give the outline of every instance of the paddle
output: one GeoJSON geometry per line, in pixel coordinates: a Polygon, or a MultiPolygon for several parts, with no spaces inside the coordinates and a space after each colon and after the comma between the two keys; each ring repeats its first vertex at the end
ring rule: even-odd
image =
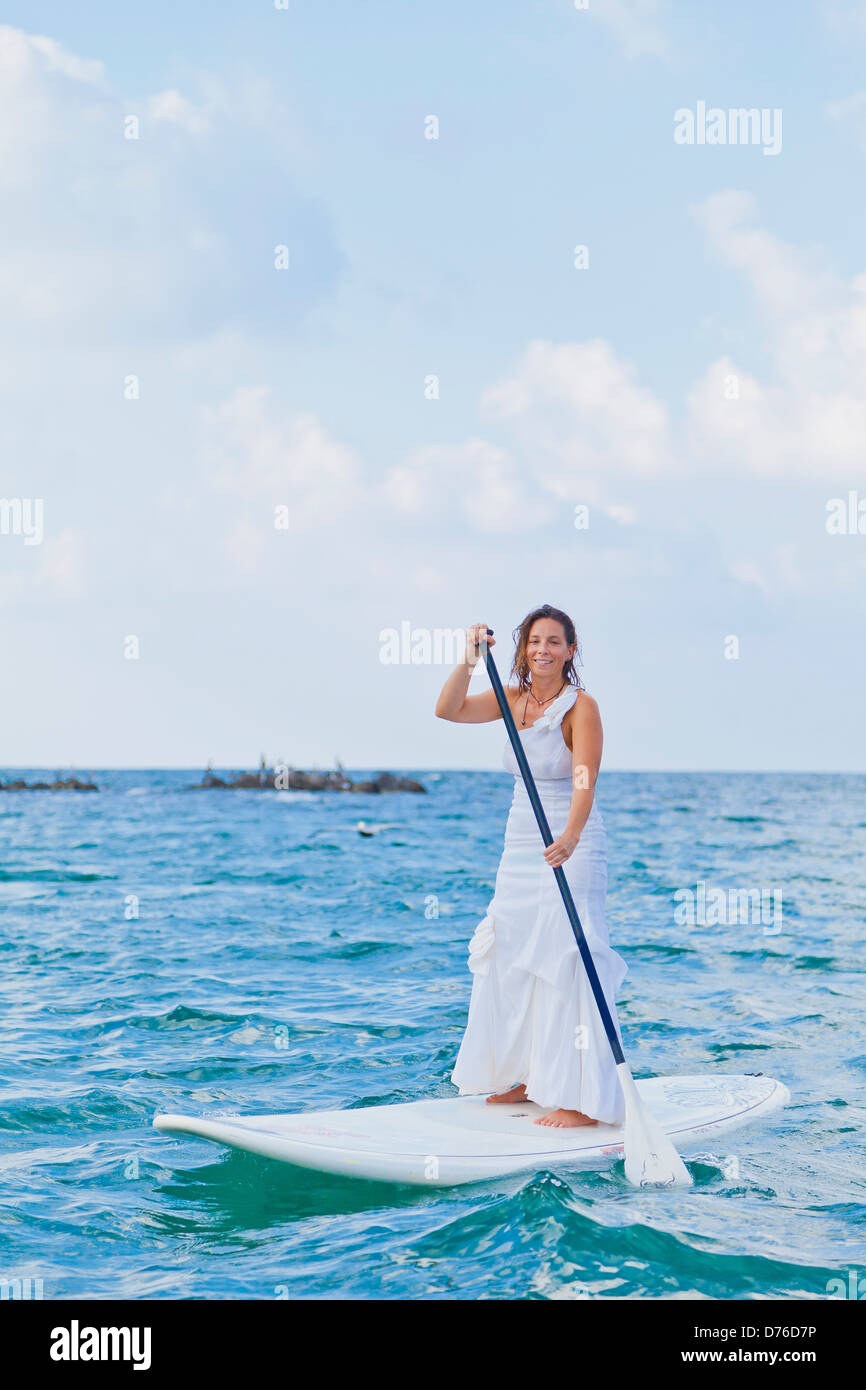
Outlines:
{"type": "MultiPolygon", "coordinates": [[[[626,1177],[636,1186],[655,1185],[690,1185],[693,1179],[669,1138],[641,1100],[625,1058],[564,871],[561,865],[553,870],[614,1058],[625,1100],[626,1110],[624,1153],[626,1177]]],[[[488,673],[545,846],[554,841],[492,654],[484,641],[480,643],[488,673]]],[[[487,634],[492,637],[493,633],[488,627],[487,634]]]]}

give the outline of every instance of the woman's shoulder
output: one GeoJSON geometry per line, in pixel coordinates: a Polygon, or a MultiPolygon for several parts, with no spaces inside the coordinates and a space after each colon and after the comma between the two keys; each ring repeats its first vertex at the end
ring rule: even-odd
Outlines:
{"type": "Polygon", "coordinates": [[[589,717],[596,718],[600,717],[598,702],[586,689],[579,688],[574,701],[565,718],[571,721],[577,718],[584,718],[589,717]]]}

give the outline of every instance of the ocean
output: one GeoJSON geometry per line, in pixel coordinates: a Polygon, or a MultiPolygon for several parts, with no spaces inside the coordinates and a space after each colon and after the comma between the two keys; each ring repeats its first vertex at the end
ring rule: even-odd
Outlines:
{"type": "Polygon", "coordinates": [[[633,1074],[765,1072],[789,1086],[792,1104],[757,1127],[728,1133],[690,1162],[694,1188],[658,1192],[630,1188],[620,1163],[605,1171],[543,1171],[457,1189],[404,1188],[332,1178],[152,1131],[157,1110],[267,1112],[372,1105],[454,1093],[449,1078],[465,1022],[471,984],[466,945],[492,894],[513,781],[503,773],[413,771],[428,795],[183,790],[199,771],[93,771],[100,793],[0,793],[0,1029],[2,1033],[0,1289],[7,1297],[19,1278],[43,1299],[357,1299],[826,1298],[843,1284],[866,1295],[866,1021],[863,941],[866,910],[866,777],[857,775],[603,773],[597,789],[610,851],[610,939],[630,967],[617,1004],[633,1074]],[[362,838],[358,820],[382,828],[362,838]]]}

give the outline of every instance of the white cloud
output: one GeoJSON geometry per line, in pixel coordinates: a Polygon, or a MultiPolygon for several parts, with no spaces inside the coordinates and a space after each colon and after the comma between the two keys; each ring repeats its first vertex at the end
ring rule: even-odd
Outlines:
{"type": "Polygon", "coordinates": [[[65,52],[55,43],[7,27],[0,30],[0,184],[5,206],[0,249],[0,307],[6,315],[18,316],[24,334],[43,329],[38,320],[68,318],[67,329],[80,343],[82,326],[116,321],[126,312],[151,315],[168,287],[169,295],[180,277],[175,271],[165,286],[165,266],[179,259],[177,224],[166,223],[165,186],[172,184],[173,168],[159,163],[147,145],[123,139],[124,106],[100,85],[101,66],[65,52]]]}
{"type": "Polygon", "coordinates": [[[33,35],[6,25],[0,25],[0,66],[7,81],[14,81],[38,71],[57,72],[76,81],[92,83],[100,82],[104,74],[103,64],[99,61],[82,59],[64,49],[59,43],[49,37],[33,35]]]}
{"type": "MultiPolygon", "coordinates": [[[[21,546],[16,558],[16,568],[0,575],[0,603],[21,604],[29,598],[56,600],[80,598],[86,591],[86,540],[84,532],[67,526],[55,535],[46,535],[40,546],[28,547],[21,546]]],[[[9,561],[13,557],[7,552],[5,558],[9,561]]]]}
{"type": "Polygon", "coordinates": [[[745,275],[761,310],[775,318],[797,318],[821,304],[834,287],[834,280],[816,261],[816,256],[788,245],[754,223],[758,205],[752,195],[738,190],[728,190],[713,195],[691,210],[694,218],[704,231],[709,247],[722,262],[745,275]]]}
{"type": "Polygon", "coordinates": [[[661,11],[662,7],[658,0],[589,0],[587,13],[608,27],[624,50],[627,57],[636,58],[644,55],[661,57],[666,55],[669,49],[668,40],[660,24],[661,11]]]}
{"type": "Polygon", "coordinates": [[[333,440],[315,415],[290,411],[274,400],[268,386],[238,388],[218,407],[205,409],[202,460],[211,486],[256,504],[289,507],[290,530],[304,530],[342,515],[362,497],[360,464],[354,450],[333,440]]]}
{"type": "Polygon", "coordinates": [[[619,359],[608,343],[598,339],[583,343],[531,342],[514,375],[490,388],[483,396],[482,409],[490,418],[511,424],[534,464],[533,475],[556,497],[575,500],[595,500],[575,495],[576,484],[583,479],[583,492],[609,473],[628,473],[647,478],[671,470],[673,460],[666,406],[638,381],[635,368],[619,359]]]}
{"type": "Polygon", "coordinates": [[[525,526],[535,526],[550,518],[551,509],[541,496],[532,479],[524,480],[510,455],[486,440],[473,438],[458,446],[428,446],[414,450],[405,465],[390,470],[381,493],[398,513],[430,519],[451,513],[477,531],[493,533],[518,530],[525,526]]]}
{"type": "MultiPolygon", "coordinates": [[[[21,36],[28,40],[32,48],[41,56],[46,70],[59,72],[78,81],[89,82],[98,82],[104,77],[104,65],[98,60],[83,60],[63,49],[61,45],[49,37],[39,36],[21,36]]],[[[13,31],[13,35],[20,36],[20,31],[13,31]]]]}
{"type": "MultiPolygon", "coordinates": [[[[26,189],[38,178],[46,162],[59,151],[68,152],[74,148],[75,138],[71,132],[82,109],[97,110],[104,99],[97,86],[102,76],[102,64],[71,55],[52,39],[30,35],[9,26],[0,26],[0,186],[10,191],[26,189]]],[[[4,215],[5,221],[16,210],[11,208],[4,215]]]]}
{"type": "Polygon", "coordinates": [[[829,119],[838,120],[843,120],[862,111],[866,105],[866,91],[861,90],[846,98],[829,102],[824,106],[829,119]]]}
{"type": "Polygon", "coordinates": [[[756,562],[748,560],[742,560],[731,565],[730,570],[731,576],[742,585],[755,587],[765,594],[769,594],[770,590],[768,583],[760,567],[756,562]]]}
{"type": "Polygon", "coordinates": [[[169,88],[148,97],[121,97],[102,81],[102,65],[65,51],[57,42],[0,26],[0,191],[4,206],[0,237],[0,312],[8,322],[7,338],[43,347],[46,322],[57,323],[79,349],[128,337],[128,324],[135,323],[136,340],[195,337],[253,319],[282,321],[283,288],[262,294],[263,282],[273,271],[271,247],[290,225],[299,244],[308,246],[312,274],[306,286],[298,277],[291,284],[300,313],[324,296],[338,259],[327,221],[317,204],[295,193],[286,166],[297,146],[293,125],[271,84],[242,72],[230,83],[202,71],[191,76],[191,95],[169,88]],[[236,158],[244,140],[266,145],[274,158],[251,161],[236,158]],[[224,183],[226,157],[232,168],[231,190],[224,183]],[[252,200],[258,212],[252,221],[243,208],[252,200]],[[205,145],[199,137],[208,131],[220,137],[205,145]]]}
{"type": "Polygon", "coordinates": [[[505,437],[502,445],[475,437],[463,445],[417,450],[407,465],[391,472],[386,491],[393,504],[407,513],[433,509],[436,477],[453,494],[457,472],[464,478],[459,508],[475,529],[520,529],[547,521],[562,502],[594,505],[623,526],[635,521],[634,509],[619,502],[623,481],[733,477],[843,480],[861,477],[866,421],[866,273],[845,282],[828,268],[818,254],[788,245],[757,223],[755,201],[743,192],[729,191],[714,195],[693,211],[714,256],[749,284],[761,326],[761,344],[771,364],[760,376],[724,355],[707,365],[686,394],[682,421],[672,422],[665,403],[639,380],[637,370],[601,338],[581,343],[530,342],[513,372],[483,392],[480,411],[505,437]]]}
{"type": "Polygon", "coordinates": [[[151,121],[178,125],[191,134],[195,135],[207,132],[210,128],[210,119],[204,108],[195,106],[174,88],[154,95],[147,100],[147,115],[151,121]]]}
{"type": "Polygon", "coordinates": [[[762,383],[725,357],[712,364],[690,394],[689,446],[701,466],[716,472],[731,467],[751,473],[795,477],[844,477],[850,471],[860,472],[866,425],[866,275],[859,274],[846,283],[829,271],[816,255],[795,249],[754,224],[755,202],[742,193],[723,193],[709,199],[695,212],[717,257],[746,277],[763,320],[765,349],[771,361],[772,374],[762,383]],[[724,383],[734,377],[739,394],[726,399],[724,383]]]}
{"type": "Polygon", "coordinates": [[[750,559],[743,559],[732,563],[728,572],[739,584],[756,588],[767,597],[793,591],[802,591],[809,588],[799,550],[795,543],[789,542],[773,548],[762,564],[750,559]]]}
{"type": "Polygon", "coordinates": [[[629,505],[621,504],[613,504],[603,507],[603,512],[620,525],[629,526],[634,525],[637,520],[637,513],[635,508],[629,505]]]}

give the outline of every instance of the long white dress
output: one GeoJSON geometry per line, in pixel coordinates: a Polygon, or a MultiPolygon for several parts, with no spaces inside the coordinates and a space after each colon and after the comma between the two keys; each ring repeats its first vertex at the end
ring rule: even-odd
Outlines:
{"type": "MultiPolygon", "coordinates": [[[[469,944],[469,968],[474,973],[468,1021],[452,1076],[462,1095],[504,1091],[525,1082],[528,1098],[544,1108],[573,1108],[603,1122],[618,1123],[624,1119],[624,1101],[609,1044],[552,869],[544,859],[541,835],[509,742],[502,759],[506,770],[515,775],[515,785],[493,897],[469,944]]],[[[618,1035],[615,996],[628,968],[609,943],[604,914],[607,879],[606,835],[600,811],[594,802],[576,849],[563,867],[618,1035]]],[[[560,723],[581,692],[570,685],[532,726],[519,732],[554,838],[564,831],[572,797],[572,756],[563,737],[560,723]]]]}

